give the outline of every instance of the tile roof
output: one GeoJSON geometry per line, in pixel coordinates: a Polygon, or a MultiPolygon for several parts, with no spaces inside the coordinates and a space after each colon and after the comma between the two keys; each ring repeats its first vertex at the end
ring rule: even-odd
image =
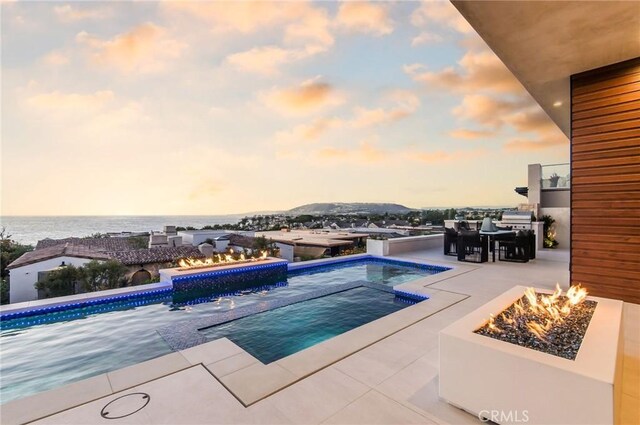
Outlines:
{"type": "Polygon", "coordinates": [[[46,239],[39,241],[34,251],[27,252],[10,264],[7,268],[11,269],[62,256],[103,260],[114,259],[126,265],[172,262],[182,258],[190,257],[201,258],[205,256],[195,247],[191,246],[146,248],[140,249],[131,244],[127,237],[110,237],[108,238],[82,238],[46,239]]]}
{"type": "Polygon", "coordinates": [[[111,258],[115,259],[126,265],[157,263],[163,263],[175,261],[184,258],[202,258],[206,257],[196,247],[190,246],[181,246],[179,247],[160,247],[148,249],[142,249],[121,251],[107,252],[111,258]]]}
{"type": "Polygon", "coordinates": [[[65,244],[88,247],[95,250],[102,251],[119,251],[136,249],[139,248],[132,244],[130,237],[80,238],[74,237],[62,239],[45,239],[38,241],[35,249],[37,250],[58,245],[65,245],[65,244]]]}
{"type": "Polygon", "coordinates": [[[254,238],[252,237],[242,235],[238,234],[229,234],[229,241],[230,245],[238,246],[243,248],[252,249],[254,248],[254,238]]]}
{"type": "Polygon", "coordinates": [[[109,255],[103,252],[99,252],[88,247],[77,245],[72,245],[68,244],[60,244],[47,247],[24,253],[24,254],[7,266],[7,269],[12,269],[63,256],[81,258],[105,260],[111,258],[109,255]]]}

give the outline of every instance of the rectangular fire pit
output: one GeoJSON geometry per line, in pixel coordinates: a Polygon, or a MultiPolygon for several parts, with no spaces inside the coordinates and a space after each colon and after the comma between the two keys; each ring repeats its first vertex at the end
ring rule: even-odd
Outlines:
{"type": "MultiPolygon", "coordinates": [[[[538,344],[525,334],[506,336],[489,330],[487,320],[492,314],[496,318],[490,322],[498,326],[504,325],[504,316],[500,315],[523,297],[526,287],[516,286],[448,327],[440,332],[440,396],[448,402],[469,412],[502,424],[527,422],[537,424],[614,424],[619,399],[622,345],[621,329],[622,301],[588,297],[577,314],[583,317],[575,324],[573,316],[568,319],[570,332],[560,333],[552,328],[538,344]],[[561,350],[562,344],[566,344],[566,350],[561,350]]],[[[537,293],[552,294],[553,291],[535,289],[537,293]]]]}
{"type": "Polygon", "coordinates": [[[231,291],[236,289],[240,289],[244,286],[273,284],[279,282],[286,281],[288,261],[274,258],[267,258],[263,260],[252,262],[242,262],[188,269],[178,268],[161,269],[159,272],[161,281],[171,282],[175,291],[206,290],[211,289],[231,291]]]}

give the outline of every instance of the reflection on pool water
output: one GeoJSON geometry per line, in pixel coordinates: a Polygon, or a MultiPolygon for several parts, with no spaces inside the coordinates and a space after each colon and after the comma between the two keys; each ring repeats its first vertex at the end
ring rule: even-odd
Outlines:
{"type": "MultiPolygon", "coordinates": [[[[268,285],[255,282],[243,288],[222,294],[217,292],[187,294],[170,291],[128,300],[90,306],[36,316],[1,321],[0,340],[3,355],[0,364],[0,393],[2,402],[22,397],[170,353],[172,351],[155,329],[199,317],[206,317],[265,300],[300,294],[333,285],[362,280],[392,286],[440,271],[380,260],[356,260],[342,263],[289,272],[286,281],[268,285]]],[[[294,310],[302,313],[303,321],[320,328],[317,332],[335,335],[345,326],[355,327],[374,319],[347,321],[341,324],[332,324],[320,319],[335,298],[327,297],[284,307],[268,321],[269,332],[277,333],[286,331],[286,322],[279,323],[278,315],[294,310]],[[304,312],[306,305],[316,306],[304,312]]],[[[357,288],[340,297],[340,315],[372,317],[372,311],[380,317],[402,307],[393,300],[393,295],[365,288],[357,288]],[[371,290],[384,295],[373,296],[371,290]]],[[[235,329],[230,338],[242,339],[246,330],[258,326],[265,317],[259,314],[225,324],[226,329],[235,329]]],[[[279,353],[266,352],[255,357],[268,359],[284,355],[292,349],[284,347],[279,353]]],[[[313,345],[313,341],[327,339],[314,336],[301,342],[304,347],[313,345]]],[[[206,334],[212,339],[222,328],[206,330],[206,334]]]]}

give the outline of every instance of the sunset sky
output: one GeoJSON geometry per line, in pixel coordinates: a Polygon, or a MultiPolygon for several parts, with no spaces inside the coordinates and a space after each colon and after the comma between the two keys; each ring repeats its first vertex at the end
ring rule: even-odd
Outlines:
{"type": "Polygon", "coordinates": [[[527,164],[568,162],[569,142],[449,2],[268,3],[168,2],[2,2],[2,215],[222,214],[285,209],[312,202],[396,202],[412,207],[481,205],[515,205],[526,200],[512,190],[526,184],[527,164]]]}

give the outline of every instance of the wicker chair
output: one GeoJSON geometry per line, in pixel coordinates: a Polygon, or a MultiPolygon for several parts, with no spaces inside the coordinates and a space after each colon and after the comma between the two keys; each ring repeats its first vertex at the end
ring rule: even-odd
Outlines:
{"type": "Polygon", "coordinates": [[[529,261],[530,257],[531,236],[528,232],[520,231],[518,233],[499,241],[499,261],[518,262],[525,263],[529,261]]]}
{"type": "Polygon", "coordinates": [[[444,255],[453,255],[451,256],[457,255],[457,249],[458,233],[455,229],[451,228],[445,228],[444,239],[444,255]]]}
{"type": "Polygon", "coordinates": [[[458,236],[457,249],[458,261],[462,261],[482,263],[488,261],[487,242],[486,240],[487,236],[480,235],[479,231],[473,231],[461,230],[458,236]]]}

